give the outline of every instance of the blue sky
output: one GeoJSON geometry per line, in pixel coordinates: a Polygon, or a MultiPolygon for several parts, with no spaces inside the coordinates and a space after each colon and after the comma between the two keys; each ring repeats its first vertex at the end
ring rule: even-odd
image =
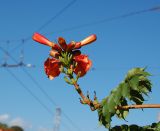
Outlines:
{"type": "MultiPolygon", "coordinates": [[[[146,103],[160,103],[159,96],[160,88],[160,64],[159,59],[160,55],[159,51],[160,47],[160,25],[160,11],[150,11],[127,17],[119,17],[127,14],[159,6],[160,6],[160,0],[123,0],[119,1],[115,0],[102,0],[98,1],[88,0],[74,0],[72,5],[59,15],[52,21],[38,32],[41,33],[51,40],[56,42],[57,38],[60,36],[64,37],[68,43],[72,40],[79,41],[92,34],[97,34],[97,41],[90,45],[84,47],[80,50],[85,54],[88,54],[93,63],[94,70],[90,71],[87,75],[79,80],[79,83],[84,93],[89,91],[92,96],[95,89],[98,97],[101,100],[108,95],[110,91],[120,83],[123,79],[128,70],[134,67],[143,67],[148,66],[147,71],[154,75],[150,78],[153,82],[153,91],[147,99],[146,103]],[[114,21],[110,19],[114,17],[114,21]]],[[[91,112],[89,108],[80,104],[78,95],[72,86],[66,84],[63,80],[63,75],[62,75],[51,82],[45,74],[43,68],[43,64],[49,53],[50,48],[39,44],[31,40],[31,35],[49,20],[55,16],[60,11],[72,1],[58,0],[16,0],[12,1],[8,0],[1,0],[0,9],[0,14],[1,18],[0,23],[0,46],[7,50],[13,58],[19,61],[20,50],[24,49],[24,62],[35,64],[37,68],[15,68],[9,69],[27,88],[32,91],[35,96],[51,111],[52,115],[28,92],[24,88],[5,68],[0,68],[0,89],[1,93],[0,98],[0,120],[11,125],[17,123],[24,126],[27,131],[49,131],[53,129],[53,125],[55,110],[59,106],[62,110],[60,131],[87,131],[105,131],[106,129],[98,125],[98,121],[97,112],[91,112]],[[56,106],[48,100],[44,94],[39,89],[26,73],[27,71],[38,84],[52,99],[56,104],[56,106]],[[28,40],[22,46],[22,40],[28,37],[28,40]],[[68,120],[69,116],[69,118],[73,123],[68,120]]],[[[136,124],[145,125],[157,121],[159,109],[145,109],[144,111],[138,110],[132,110],[127,119],[129,124],[136,124]]],[[[125,123],[124,121],[113,118],[113,125],[125,123]]],[[[3,63],[4,52],[1,49],[0,54],[0,62],[3,63]]],[[[7,62],[13,64],[16,62],[11,58],[9,57],[7,62]]]]}

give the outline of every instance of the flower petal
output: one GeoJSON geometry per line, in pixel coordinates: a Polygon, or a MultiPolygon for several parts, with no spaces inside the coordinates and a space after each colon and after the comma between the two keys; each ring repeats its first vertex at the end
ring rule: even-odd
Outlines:
{"type": "Polygon", "coordinates": [[[74,70],[74,73],[77,74],[80,72],[80,77],[84,76],[87,72],[88,70],[89,72],[90,67],[91,69],[92,64],[91,60],[89,60],[87,55],[85,55],[81,54],[81,55],[76,56],[73,58],[74,60],[77,64],[77,65],[74,70]]]}
{"type": "Polygon", "coordinates": [[[44,69],[47,76],[51,79],[53,79],[55,77],[59,76],[60,72],[60,64],[59,60],[58,60],[54,58],[49,58],[45,61],[44,65],[44,69]]]}
{"type": "Polygon", "coordinates": [[[74,45],[77,44],[73,41],[72,41],[67,45],[67,49],[65,50],[70,51],[76,46],[74,45]]]}
{"type": "Polygon", "coordinates": [[[53,50],[57,50],[59,52],[63,51],[62,50],[58,44],[54,44],[52,47],[53,50]]]}
{"type": "Polygon", "coordinates": [[[59,37],[58,40],[58,42],[61,47],[64,51],[66,50],[67,46],[65,39],[61,37],[59,37]]]}

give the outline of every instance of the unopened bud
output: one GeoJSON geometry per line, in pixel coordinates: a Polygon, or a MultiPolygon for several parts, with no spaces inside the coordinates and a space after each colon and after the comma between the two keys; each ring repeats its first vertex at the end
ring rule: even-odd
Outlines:
{"type": "Polygon", "coordinates": [[[34,39],[35,41],[48,46],[52,47],[55,43],[54,43],[50,41],[45,37],[42,35],[38,33],[34,33],[34,35],[32,37],[33,41],[34,39]]]}
{"type": "Polygon", "coordinates": [[[80,41],[82,47],[83,46],[84,46],[93,42],[97,39],[96,35],[94,34],[92,35],[91,35],[84,39],[85,40],[80,41]]]}
{"type": "Polygon", "coordinates": [[[60,54],[55,50],[51,50],[50,52],[50,56],[55,57],[53,58],[58,58],[60,54]]]}

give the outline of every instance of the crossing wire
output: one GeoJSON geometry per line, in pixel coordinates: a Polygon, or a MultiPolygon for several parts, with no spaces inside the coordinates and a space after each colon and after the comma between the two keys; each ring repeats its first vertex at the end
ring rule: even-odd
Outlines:
{"type": "Polygon", "coordinates": [[[77,1],[75,0],[73,0],[69,3],[63,8],[54,16],[45,23],[40,27],[37,29],[37,33],[38,32],[40,31],[48,25],[59,16],[64,12],[73,4],[77,1]]]}
{"type": "MultiPolygon", "coordinates": [[[[36,80],[32,75],[28,72],[27,71],[23,66],[22,68],[23,70],[32,81],[36,86],[45,96],[54,106],[58,106],[54,100],[53,102],[53,100],[48,94],[36,80]]],[[[65,117],[71,124],[75,129],[80,130],[80,129],[69,117],[62,109],[62,113],[65,117]]]]}
{"type": "Polygon", "coordinates": [[[16,75],[7,68],[5,68],[9,74],[13,77],[14,77],[14,78],[26,91],[39,103],[49,114],[53,115],[52,111],[43,103],[42,102],[30,89],[26,86],[25,85],[16,75]]]}
{"type": "MultiPolygon", "coordinates": [[[[52,116],[53,116],[53,112],[38,98],[30,89],[26,86],[25,85],[16,75],[7,68],[5,68],[10,75],[25,89],[39,104],[52,116]]],[[[62,124],[65,128],[66,129],[68,130],[66,131],[71,131],[71,129],[63,122],[61,122],[62,124]]]]}
{"type": "MultiPolygon", "coordinates": [[[[59,16],[67,10],[70,6],[74,4],[77,0],[73,0],[64,7],[56,14],[51,18],[47,21],[34,32],[39,32],[52,22],[59,16]]],[[[17,40],[18,41],[24,40],[25,42],[31,39],[32,36],[28,36],[28,37],[17,40]]],[[[14,48],[11,50],[13,52],[14,51],[22,45],[21,43],[19,44],[14,48]]]]}
{"type": "MultiPolygon", "coordinates": [[[[93,26],[93,25],[107,22],[122,18],[124,18],[139,14],[151,11],[155,11],[160,10],[160,7],[158,6],[156,7],[144,10],[138,11],[133,12],[118,16],[114,17],[108,18],[101,20],[93,22],[92,22],[85,24],[80,25],[68,28],[58,31],[56,32],[64,32],[74,30],[80,28],[86,27],[89,26],[93,26]]],[[[39,31],[43,29],[43,28],[49,24],[62,13],[70,6],[76,1],[74,0],[72,1],[59,12],[53,17],[40,27],[37,31],[39,31]]],[[[40,89],[51,102],[52,100],[52,104],[56,105],[56,104],[41,87],[40,89]]],[[[28,73],[27,72],[25,69],[24,72],[26,72],[27,75],[33,80],[35,84],[39,87],[37,83],[33,77],[28,73]]],[[[13,49],[13,50],[17,49],[20,45],[23,45],[21,44],[19,45],[13,49]]],[[[32,37],[29,37],[25,39],[23,40],[27,40],[31,38],[32,37]]],[[[68,117],[64,114],[68,120],[69,117],[68,117]]],[[[44,33],[46,34],[50,34],[51,32],[49,33],[44,33]]]]}
{"type": "MultiPolygon", "coordinates": [[[[98,24],[104,23],[112,21],[119,19],[121,19],[136,15],[149,12],[154,11],[160,11],[160,6],[156,6],[154,7],[142,10],[130,12],[125,14],[119,15],[121,16],[116,16],[108,18],[102,19],[100,20],[87,23],[75,26],[66,28],[61,30],[53,31],[55,32],[53,33],[57,32],[59,33],[64,32],[71,31],[77,29],[86,27],[91,26],[98,24]]],[[[43,30],[42,29],[49,24],[54,20],[68,8],[76,1],[74,0],[72,1],[66,6],[61,10],[53,17],[45,23],[39,28],[38,27],[37,31],[43,30]]],[[[9,40],[11,43],[13,41],[15,42],[16,41],[21,41],[23,39],[26,41],[31,39],[31,36],[27,37],[25,39],[23,38],[17,40],[9,40]]],[[[43,33],[46,34],[51,34],[52,32],[45,32],[47,33],[43,33]]],[[[8,40],[2,40],[4,41],[2,42],[7,42],[8,40]]],[[[14,49],[16,49],[15,47],[14,49]]],[[[20,44],[19,45],[20,47],[20,44]]]]}
{"type": "MultiPolygon", "coordinates": [[[[38,27],[37,32],[41,31],[43,29],[54,20],[64,12],[73,4],[77,1],[75,0],[73,0],[69,3],[63,8],[54,16],[46,22],[39,28],[38,27]]],[[[57,105],[46,92],[33,77],[29,72],[22,67],[23,70],[27,75],[35,84],[47,98],[53,105],[57,106],[57,105]]],[[[70,122],[74,128],[75,127],[78,131],[79,130],[81,129],[75,124],[74,123],[68,116],[65,112],[64,114],[64,111],[62,112],[68,121],[70,121],[70,122]]],[[[21,43],[17,46],[10,51],[12,52],[16,50],[16,49],[22,45],[24,45],[24,42],[26,42],[32,37],[30,36],[24,39],[20,39],[22,40],[22,43],[21,43]]],[[[11,56],[13,60],[17,63],[17,62],[10,54],[10,58],[11,56]]]]}
{"type": "MultiPolygon", "coordinates": [[[[67,28],[60,30],[54,31],[54,33],[58,33],[70,31],[86,27],[93,26],[95,25],[104,23],[109,22],[120,19],[122,19],[136,15],[149,12],[152,11],[160,11],[160,6],[156,6],[158,7],[154,7],[147,9],[141,10],[128,13],[118,16],[116,16],[112,17],[99,20],[83,24],[82,24],[75,26],[67,28]]],[[[48,32],[50,33],[45,33],[43,34],[50,35],[48,34],[53,34],[53,32],[48,32]]]]}
{"type": "MultiPolygon", "coordinates": [[[[36,86],[44,95],[54,106],[58,106],[56,103],[48,94],[36,80],[23,66],[22,68],[21,68],[24,73],[29,77],[36,86]]],[[[62,109],[62,112],[64,116],[76,130],[78,131],[82,130],[75,124],[76,123],[71,120],[73,119],[70,119],[70,118],[62,109]]],[[[10,53],[5,50],[5,49],[0,46],[0,49],[9,56],[10,56],[10,57],[15,63],[19,63],[18,62],[14,57],[10,55],[10,53]]]]}
{"type": "MultiPolygon", "coordinates": [[[[40,27],[36,30],[38,32],[42,30],[43,29],[48,25],[59,16],[64,12],[73,4],[77,1],[75,0],[73,0],[69,3],[63,8],[54,16],[46,22],[40,27]]],[[[53,105],[57,106],[57,105],[52,99],[40,85],[29,72],[22,67],[23,70],[27,75],[33,82],[41,91],[46,97],[53,105]]],[[[25,42],[27,41],[32,37],[30,36],[24,39],[19,40],[16,41],[20,41],[22,40],[23,42],[23,44],[20,43],[20,44],[11,50],[11,52],[15,51],[15,49],[16,49],[22,45],[25,45],[24,44],[24,40],[25,42]]],[[[79,130],[79,127],[76,125],[74,123],[68,116],[65,112],[64,114],[64,111],[62,112],[67,119],[68,120],[69,120],[72,125],[73,126],[77,129],[79,130]]],[[[11,56],[13,60],[17,63],[17,62],[10,54],[10,58],[11,56]]],[[[7,54],[9,53],[5,51],[7,54]]]]}

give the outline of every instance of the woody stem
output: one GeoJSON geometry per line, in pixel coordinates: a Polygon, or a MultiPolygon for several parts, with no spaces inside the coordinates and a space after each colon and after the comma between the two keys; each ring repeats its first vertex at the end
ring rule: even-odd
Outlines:
{"type": "Polygon", "coordinates": [[[100,106],[99,102],[98,104],[94,104],[92,100],[91,100],[83,94],[83,93],[80,87],[77,83],[73,78],[71,75],[70,78],[71,79],[76,90],[81,97],[82,98],[83,104],[85,104],[89,105],[92,111],[93,111],[99,108],[100,106]]]}
{"type": "Polygon", "coordinates": [[[134,105],[120,106],[116,108],[119,109],[126,110],[129,109],[134,109],[147,108],[160,108],[160,104],[144,104],[142,105],[134,105]]]}
{"type": "MultiPolygon", "coordinates": [[[[81,97],[85,103],[89,105],[92,111],[93,111],[100,108],[101,107],[100,103],[99,103],[95,105],[93,104],[91,100],[86,97],[83,93],[81,89],[77,83],[78,82],[74,82],[74,86],[78,93],[81,97]]],[[[128,109],[135,109],[150,108],[160,108],[160,104],[144,104],[142,105],[131,105],[123,106],[119,106],[115,109],[127,110],[128,109]]]]}
{"type": "MultiPolygon", "coordinates": [[[[72,76],[69,76],[72,81],[75,88],[78,93],[81,97],[83,102],[83,104],[85,104],[89,105],[92,111],[96,110],[97,109],[101,108],[101,104],[99,103],[94,104],[92,100],[91,100],[83,94],[83,93],[80,87],[77,83],[72,76]]],[[[131,109],[135,109],[150,108],[160,108],[160,104],[144,104],[142,105],[134,105],[120,106],[116,107],[116,109],[125,110],[131,109]]]]}

